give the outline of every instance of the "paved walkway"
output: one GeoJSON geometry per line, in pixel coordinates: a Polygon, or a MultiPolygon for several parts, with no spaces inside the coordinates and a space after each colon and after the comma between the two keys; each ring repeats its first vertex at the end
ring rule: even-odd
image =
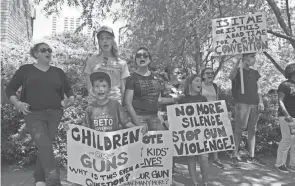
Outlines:
{"type": "MultiPolygon", "coordinates": [[[[274,157],[263,157],[263,160],[269,165],[264,167],[254,165],[246,163],[242,163],[242,169],[238,170],[232,169],[229,165],[228,158],[222,158],[227,168],[223,170],[210,165],[210,186],[295,186],[295,173],[288,173],[290,174],[281,173],[274,169],[273,166],[275,159],[274,157]]],[[[32,172],[32,168],[30,168],[19,170],[13,167],[2,167],[1,180],[1,186],[33,186],[32,172]]],[[[179,175],[174,175],[174,181],[173,186],[191,186],[192,182],[189,177],[186,165],[182,164],[177,164],[177,167],[182,170],[183,174],[179,175]]],[[[64,186],[71,186],[68,182],[65,181],[65,171],[62,171],[62,175],[63,181],[64,186]]],[[[197,171],[200,172],[199,168],[197,171]]]]}

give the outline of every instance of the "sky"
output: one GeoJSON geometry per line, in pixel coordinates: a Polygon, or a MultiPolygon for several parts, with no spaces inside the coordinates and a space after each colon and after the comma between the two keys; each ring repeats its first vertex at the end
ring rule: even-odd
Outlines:
{"type": "MultiPolygon", "coordinates": [[[[36,12],[36,18],[34,21],[34,26],[33,41],[39,41],[43,39],[44,37],[52,35],[51,34],[52,26],[52,22],[51,17],[46,17],[44,11],[42,11],[42,4],[37,6],[35,6],[36,12]]],[[[110,17],[105,20],[104,19],[102,25],[106,25],[111,27],[114,31],[116,40],[118,43],[119,29],[120,27],[124,26],[124,21],[116,21],[114,25],[112,22],[112,18],[110,17]]],[[[61,17],[65,16],[74,17],[78,17],[81,15],[81,11],[77,8],[73,8],[65,6],[64,6],[60,15],[61,17]]],[[[115,6],[115,8],[119,8],[117,7],[115,6]]]]}

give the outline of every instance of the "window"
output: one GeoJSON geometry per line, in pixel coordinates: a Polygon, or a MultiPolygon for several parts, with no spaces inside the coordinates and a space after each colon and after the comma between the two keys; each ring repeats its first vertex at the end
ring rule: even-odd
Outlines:
{"type": "Polygon", "coordinates": [[[54,36],[57,32],[57,18],[55,15],[52,19],[52,33],[54,36]]]}
{"type": "Polygon", "coordinates": [[[64,32],[65,32],[69,30],[69,18],[67,17],[65,17],[64,22],[64,32]]]}
{"type": "Polygon", "coordinates": [[[70,20],[70,32],[74,32],[75,30],[75,20],[76,19],[72,18],[70,20]]]}

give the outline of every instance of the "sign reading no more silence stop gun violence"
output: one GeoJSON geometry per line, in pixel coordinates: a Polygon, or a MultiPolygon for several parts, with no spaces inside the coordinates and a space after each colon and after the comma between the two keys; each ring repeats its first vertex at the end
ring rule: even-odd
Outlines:
{"type": "Polygon", "coordinates": [[[213,41],[214,55],[232,55],[246,53],[262,52],[268,49],[267,34],[267,26],[266,17],[264,13],[255,13],[255,14],[232,17],[213,19],[212,22],[212,33],[213,41]]]}
{"type": "Polygon", "coordinates": [[[142,138],[141,127],[137,127],[111,132],[99,132],[82,126],[74,125],[69,125],[70,129],[67,133],[68,168],[67,173],[68,181],[86,186],[119,186],[138,177],[141,160],[141,148],[143,147],[142,138]]]}
{"type": "Polygon", "coordinates": [[[212,102],[200,102],[196,103],[180,104],[172,105],[167,107],[168,119],[172,132],[173,138],[174,152],[174,156],[181,156],[196,155],[214,152],[231,150],[235,149],[235,147],[232,129],[230,121],[228,117],[228,113],[225,101],[216,101],[212,102]]]}

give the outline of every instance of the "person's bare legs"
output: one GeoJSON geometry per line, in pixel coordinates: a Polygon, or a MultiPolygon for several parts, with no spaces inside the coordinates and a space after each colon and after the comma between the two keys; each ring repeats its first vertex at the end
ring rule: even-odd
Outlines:
{"type": "Polygon", "coordinates": [[[197,178],[196,163],[197,165],[197,156],[189,156],[188,159],[188,168],[190,176],[192,180],[195,185],[198,183],[197,178]]]}
{"type": "Polygon", "coordinates": [[[203,154],[198,156],[199,160],[200,167],[202,178],[203,184],[208,183],[209,166],[208,159],[208,154],[203,154]]]}

